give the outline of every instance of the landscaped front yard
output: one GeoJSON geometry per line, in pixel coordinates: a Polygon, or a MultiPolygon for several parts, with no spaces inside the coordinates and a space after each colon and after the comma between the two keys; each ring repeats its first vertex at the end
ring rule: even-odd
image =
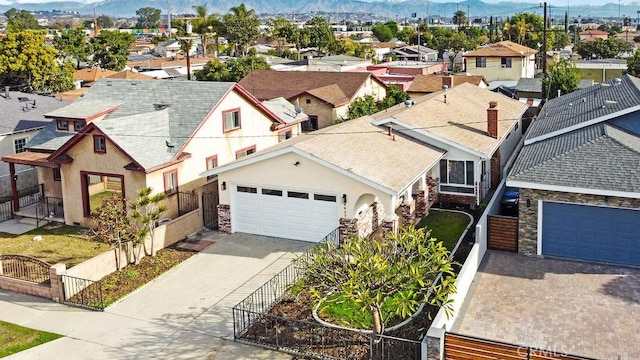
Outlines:
{"type": "Polygon", "coordinates": [[[425,227],[431,231],[431,237],[443,242],[446,248],[452,251],[464,231],[469,224],[471,220],[468,215],[458,212],[439,210],[430,210],[429,215],[421,220],[416,227],[421,228],[425,227]]]}
{"type": "Polygon", "coordinates": [[[61,335],[36,330],[9,323],[0,321],[0,349],[0,357],[5,357],[56,339],[61,337],[61,335]]]}
{"type": "Polygon", "coordinates": [[[91,240],[91,236],[83,235],[85,228],[59,224],[54,223],[31,231],[21,235],[17,235],[0,232],[0,254],[16,254],[29,256],[37,258],[50,264],[63,263],[69,268],[95,256],[109,249],[109,245],[91,240]],[[32,239],[37,236],[42,236],[42,241],[36,241],[32,239]]]}

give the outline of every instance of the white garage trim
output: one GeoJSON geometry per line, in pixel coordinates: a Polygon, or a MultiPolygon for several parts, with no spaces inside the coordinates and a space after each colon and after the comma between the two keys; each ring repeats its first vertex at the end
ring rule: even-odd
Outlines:
{"type": "Polygon", "coordinates": [[[341,198],[337,193],[296,188],[285,188],[276,186],[232,183],[229,189],[231,191],[230,204],[232,232],[242,232],[314,242],[318,242],[339,226],[339,213],[341,198]]]}

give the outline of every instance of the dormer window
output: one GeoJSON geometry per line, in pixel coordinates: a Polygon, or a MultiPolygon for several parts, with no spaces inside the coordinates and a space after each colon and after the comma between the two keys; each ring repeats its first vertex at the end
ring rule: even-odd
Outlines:
{"type": "Polygon", "coordinates": [[[83,121],[74,121],[74,130],[77,131],[81,131],[86,125],[87,124],[83,121]]]}
{"type": "Polygon", "coordinates": [[[62,130],[66,131],[69,129],[68,125],[68,121],[66,120],[56,120],[56,124],[57,130],[62,130]]]}

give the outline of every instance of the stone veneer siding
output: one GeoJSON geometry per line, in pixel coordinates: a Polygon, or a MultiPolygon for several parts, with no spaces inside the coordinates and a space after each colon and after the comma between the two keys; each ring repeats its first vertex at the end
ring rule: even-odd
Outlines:
{"type": "Polygon", "coordinates": [[[440,193],[439,196],[439,201],[443,202],[444,203],[448,203],[468,205],[472,206],[476,204],[476,197],[474,196],[466,196],[462,195],[446,194],[440,193]]]}
{"type": "Polygon", "coordinates": [[[402,224],[400,224],[401,228],[406,228],[415,223],[416,211],[416,201],[412,200],[409,204],[405,204],[400,206],[401,213],[402,215],[401,220],[402,218],[402,224]]]}
{"type": "Polygon", "coordinates": [[[358,219],[354,218],[353,219],[345,218],[340,218],[339,223],[339,242],[342,243],[346,240],[347,236],[358,233],[358,219]]]}
{"type": "Polygon", "coordinates": [[[428,198],[429,204],[433,204],[439,200],[439,182],[440,184],[439,178],[428,177],[427,179],[428,191],[428,198]]]}
{"type": "Polygon", "coordinates": [[[570,203],[613,207],[640,208],[640,199],[636,199],[619,197],[607,197],[599,195],[580,194],[521,188],[520,191],[519,214],[519,227],[518,252],[524,254],[537,254],[538,220],[538,200],[564,202],[570,203]],[[527,207],[527,198],[530,202],[530,207],[527,207]]]}
{"type": "Polygon", "coordinates": [[[218,229],[220,233],[231,234],[231,219],[230,206],[225,204],[219,204],[217,208],[218,214],[218,229]]]}
{"type": "Polygon", "coordinates": [[[428,215],[429,209],[429,202],[427,198],[427,195],[425,190],[419,190],[417,194],[416,200],[416,204],[415,215],[417,219],[421,219],[428,215]]]}

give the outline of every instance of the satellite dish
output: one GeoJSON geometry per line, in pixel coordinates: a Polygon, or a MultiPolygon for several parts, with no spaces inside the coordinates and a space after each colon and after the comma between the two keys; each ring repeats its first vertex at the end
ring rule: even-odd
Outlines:
{"type": "Polygon", "coordinates": [[[303,113],[302,112],[302,108],[300,106],[296,105],[295,104],[294,109],[296,113],[297,114],[303,113]]]}

